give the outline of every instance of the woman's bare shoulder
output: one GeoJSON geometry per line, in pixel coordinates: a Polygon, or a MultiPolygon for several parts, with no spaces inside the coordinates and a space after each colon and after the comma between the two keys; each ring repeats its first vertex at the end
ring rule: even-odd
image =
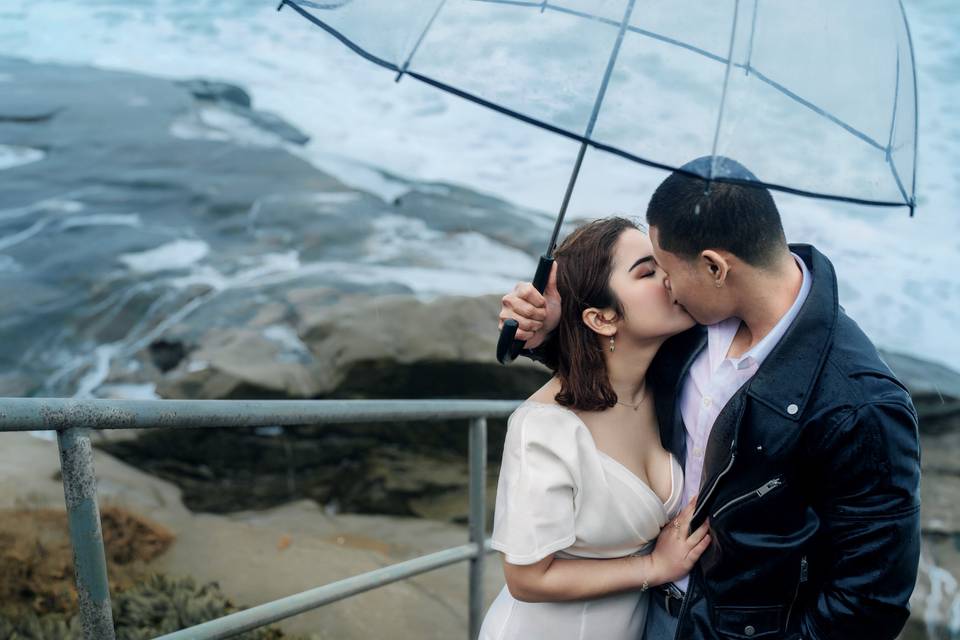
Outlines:
{"type": "Polygon", "coordinates": [[[561,390],[559,379],[554,377],[545,384],[530,396],[526,401],[546,405],[552,405],[560,406],[556,401],[556,396],[561,390]]]}

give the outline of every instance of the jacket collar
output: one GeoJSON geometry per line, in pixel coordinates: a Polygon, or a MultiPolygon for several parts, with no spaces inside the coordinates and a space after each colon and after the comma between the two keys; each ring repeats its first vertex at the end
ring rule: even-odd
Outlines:
{"type": "Polygon", "coordinates": [[[810,291],[796,318],[748,384],[746,391],[750,396],[768,406],[786,419],[797,421],[803,414],[827,355],[837,323],[839,306],[836,276],[833,266],[827,258],[810,244],[790,245],[791,250],[803,260],[811,274],[812,284],[810,291]]]}
{"type": "Polygon", "coordinates": [[[707,346],[707,329],[701,325],[697,325],[692,328],[669,339],[661,348],[651,364],[647,380],[652,386],[662,445],[677,457],[681,464],[685,464],[686,433],[679,408],[678,400],[683,380],[698,354],[707,346]]]}
{"type": "Polygon", "coordinates": [[[791,245],[791,250],[803,260],[810,272],[812,279],[811,289],[796,318],[745,387],[733,396],[721,412],[714,424],[708,439],[700,491],[701,500],[695,512],[692,527],[700,525],[716,485],[732,463],[736,449],[747,396],[769,407],[785,419],[796,422],[802,417],[829,350],[837,322],[838,310],[836,277],[832,266],[825,256],[809,245],[791,245]]]}

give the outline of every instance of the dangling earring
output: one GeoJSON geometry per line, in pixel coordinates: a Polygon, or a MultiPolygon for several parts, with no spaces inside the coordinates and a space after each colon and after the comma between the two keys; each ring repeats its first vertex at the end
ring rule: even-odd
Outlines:
{"type": "Polygon", "coordinates": [[[610,351],[614,353],[615,347],[614,337],[612,335],[610,338],[610,351]]]}

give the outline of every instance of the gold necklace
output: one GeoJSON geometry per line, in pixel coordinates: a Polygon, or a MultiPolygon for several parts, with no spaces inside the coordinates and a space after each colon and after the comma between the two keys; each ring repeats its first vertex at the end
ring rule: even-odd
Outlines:
{"type": "Polygon", "coordinates": [[[618,399],[615,403],[630,407],[635,411],[638,411],[645,401],[646,397],[647,388],[645,384],[644,385],[642,396],[640,402],[635,405],[633,404],[622,402],[618,399]]]}

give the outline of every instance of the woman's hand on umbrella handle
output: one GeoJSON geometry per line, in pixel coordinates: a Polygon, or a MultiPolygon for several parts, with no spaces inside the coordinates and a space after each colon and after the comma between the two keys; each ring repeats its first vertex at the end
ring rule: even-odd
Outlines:
{"type": "Polygon", "coordinates": [[[556,262],[551,269],[545,290],[542,294],[530,283],[518,283],[512,292],[502,297],[498,328],[502,329],[505,320],[515,320],[519,325],[514,339],[525,342],[524,348],[534,348],[542,344],[548,334],[559,325],[560,315],[560,298],[556,284],[556,262]]]}

